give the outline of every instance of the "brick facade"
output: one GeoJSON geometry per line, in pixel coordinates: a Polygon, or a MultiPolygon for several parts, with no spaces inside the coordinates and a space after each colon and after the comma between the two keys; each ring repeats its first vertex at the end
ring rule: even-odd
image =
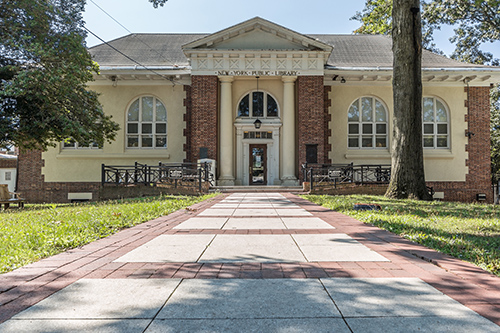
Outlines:
{"type": "Polygon", "coordinates": [[[29,150],[19,154],[18,174],[19,179],[17,192],[30,203],[55,202],[69,202],[68,197],[68,193],[73,192],[91,192],[93,195],[93,200],[99,200],[98,192],[100,187],[100,183],[92,182],[45,182],[42,172],[42,168],[44,164],[42,157],[42,151],[36,150],[29,150]]]}
{"type": "Polygon", "coordinates": [[[17,159],[0,159],[0,168],[16,168],[17,164],[17,159]]]}
{"type": "Polygon", "coordinates": [[[468,160],[465,162],[469,169],[465,182],[428,182],[428,186],[432,186],[436,192],[445,192],[445,201],[456,201],[471,202],[476,200],[476,194],[481,193],[485,193],[487,197],[486,202],[493,203],[493,192],[491,182],[490,138],[490,91],[488,87],[465,87],[465,93],[469,88],[467,104],[469,108],[469,113],[465,120],[468,121],[468,129],[472,134],[466,147],[468,154],[468,160]]]}
{"type": "Polygon", "coordinates": [[[324,141],[325,153],[325,163],[329,164],[333,163],[329,157],[329,152],[331,151],[332,147],[330,143],[329,144],[329,139],[331,135],[331,131],[329,127],[331,120],[331,116],[329,112],[329,108],[331,107],[331,100],[329,94],[331,91],[331,86],[325,86],[324,89],[324,123],[323,127],[325,132],[324,141]]]}
{"type": "Polygon", "coordinates": [[[183,119],[185,123],[185,128],[183,132],[185,139],[185,143],[183,147],[185,154],[184,162],[190,162],[193,155],[192,149],[191,145],[192,143],[190,138],[192,137],[191,133],[192,115],[192,111],[191,86],[184,85],[184,89],[186,96],[183,104],[185,108],[185,113],[183,119]]]}
{"type": "Polygon", "coordinates": [[[296,84],[297,115],[298,117],[297,121],[298,127],[297,133],[298,141],[298,155],[299,171],[301,165],[306,162],[306,144],[312,144],[317,145],[317,163],[328,163],[328,152],[330,148],[328,144],[328,109],[325,105],[325,93],[324,80],[323,76],[298,76],[296,84]]]}
{"type": "Polygon", "coordinates": [[[186,134],[190,136],[185,139],[189,142],[186,145],[186,159],[191,162],[195,162],[199,158],[200,148],[204,147],[208,149],[208,158],[213,159],[217,159],[217,139],[218,117],[218,80],[217,76],[200,76],[194,75],[190,78],[192,82],[190,92],[191,106],[185,109],[191,113],[186,116],[187,127],[186,134]]]}
{"type": "MultiPolygon", "coordinates": [[[[461,201],[470,202],[475,200],[478,193],[486,193],[488,203],[494,202],[491,183],[489,126],[490,122],[489,103],[489,87],[471,87],[468,94],[469,113],[467,117],[469,131],[473,133],[467,144],[468,160],[462,162],[467,164],[469,171],[464,182],[427,182],[428,186],[432,186],[436,192],[445,192],[445,201],[461,201]]],[[[330,133],[329,124],[331,120],[328,112],[331,102],[329,95],[331,87],[324,87],[322,76],[304,76],[297,79],[296,88],[298,164],[306,162],[306,144],[317,145],[317,163],[332,163],[328,157],[331,147],[328,141],[330,133]]],[[[192,86],[185,87],[186,94],[184,104],[186,111],[184,118],[186,125],[184,133],[186,140],[184,149],[187,161],[197,161],[201,147],[208,147],[208,158],[217,159],[218,97],[218,78],[214,76],[192,76],[192,86]]],[[[93,200],[101,199],[101,183],[91,182],[45,182],[42,170],[44,164],[41,151],[26,151],[19,154],[18,172],[19,176],[18,192],[30,202],[68,202],[68,192],[93,192],[93,200]]],[[[378,192],[384,191],[382,186],[371,188],[343,188],[336,194],[372,190],[378,192]]],[[[0,161],[1,162],[16,164],[16,160],[0,161]]]]}

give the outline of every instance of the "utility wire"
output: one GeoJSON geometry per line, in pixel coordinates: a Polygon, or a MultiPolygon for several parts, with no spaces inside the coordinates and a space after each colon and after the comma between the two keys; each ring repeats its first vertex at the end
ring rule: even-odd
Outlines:
{"type": "Polygon", "coordinates": [[[174,80],[171,78],[161,74],[151,69],[132,58],[127,55],[110,44],[97,35],[87,28],[87,27],[83,26],[83,28],[91,34],[102,42],[110,47],[114,50],[122,55],[139,66],[163,78],[164,79],[168,80],[175,84],[174,80]]]}
{"type": "Polygon", "coordinates": [[[148,47],[150,50],[154,52],[166,61],[172,64],[176,64],[175,63],[156,50],[136,35],[138,34],[133,33],[126,27],[112,16],[112,15],[107,12],[95,2],[92,0],[88,0],[92,3],[104,13],[119,25],[130,34],[134,37],[138,39],[141,43],[148,47]]]}

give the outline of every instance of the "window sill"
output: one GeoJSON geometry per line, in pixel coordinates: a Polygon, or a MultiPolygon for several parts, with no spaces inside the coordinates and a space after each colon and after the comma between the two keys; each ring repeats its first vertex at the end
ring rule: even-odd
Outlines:
{"type": "Polygon", "coordinates": [[[55,157],[58,159],[139,159],[143,158],[158,159],[170,159],[170,154],[165,150],[155,150],[151,149],[147,151],[141,151],[135,150],[131,151],[127,151],[123,153],[105,153],[102,151],[75,151],[67,152],[65,151],[60,153],[55,157]]]}
{"type": "Polygon", "coordinates": [[[424,154],[424,159],[454,159],[456,156],[448,149],[425,149],[423,150],[424,154]]]}
{"type": "Polygon", "coordinates": [[[347,159],[390,159],[391,155],[388,150],[382,149],[374,149],[366,150],[361,149],[357,150],[350,150],[343,156],[347,159]]]}

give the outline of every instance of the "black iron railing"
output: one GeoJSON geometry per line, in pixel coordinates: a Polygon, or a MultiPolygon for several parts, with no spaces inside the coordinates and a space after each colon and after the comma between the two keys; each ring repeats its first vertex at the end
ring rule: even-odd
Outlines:
{"type": "Polygon", "coordinates": [[[203,184],[206,183],[210,185],[214,185],[213,172],[211,172],[211,163],[170,163],[166,164],[161,162],[157,165],[149,165],[136,162],[133,166],[112,166],[102,164],[101,182],[103,186],[108,185],[123,186],[130,185],[163,186],[194,188],[202,192],[204,188],[203,184]]]}
{"type": "Polygon", "coordinates": [[[357,165],[351,164],[302,164],[303,182],[310,182],[311,190],[316,187],[327,186],[331,186],[335,187],[341,184],[351,183],[363,185],[368,184],[388,184],[390,179],[391,167],[390,165],[357,165]]]}

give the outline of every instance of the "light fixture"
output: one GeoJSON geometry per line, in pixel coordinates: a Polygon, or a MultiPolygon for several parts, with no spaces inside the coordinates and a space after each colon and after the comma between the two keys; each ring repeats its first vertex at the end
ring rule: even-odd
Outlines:
{"type": "MultiPolygon", "coordinates": [[[[262,123],[258,118],[253,122],[254,126],[256,129],[260,129],[261,127],[262,123]]],[[[259,90],[259,83],[258,85],[259,80],[259,76],[256,76],[257,83],[256,84],[257,86],[256,89],[257,94],[259,90]]]]}
{"type": "Polygon", "coordinates": [[[110,76],[112,77],[110,78],[112,82],[112,86],[115,87],[117,86],[117,77],[113,75],[114,76],[110,76]]]}
{"type": "Polygon", "coordinates": [[[253,124],[255,125],[253,126],[257,129],[260,129],[262,124],[262,122],[258,119],[256,119],[253,124]]]}
{"type": "Polygon", "coordinates": [[[344,77],[341,78],[341,81],[342,85],[344,83],[346,83],[346,81],[344,77]]]}

